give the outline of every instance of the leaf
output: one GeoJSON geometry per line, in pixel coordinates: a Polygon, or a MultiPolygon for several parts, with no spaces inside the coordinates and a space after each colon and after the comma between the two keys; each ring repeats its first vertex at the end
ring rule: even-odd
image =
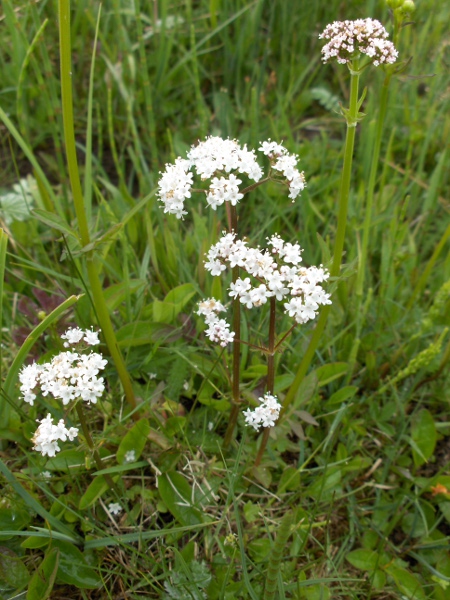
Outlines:
{"type": "Polygon", "coordinates": [[[358,387],[356,386],[345,386],[340,389],[331,396],[330,397],[327,402],[327,405],[341,404],[343,402],[351,398],[357,393],[358,387]]]}
{"type": "Polygon", "coordinates": [[[124,463],[126,454],[128,452],[134,452],[134,460],[137,460],[140,456],[146,444],[150,430],[148,419],[144,418],[136,423],[127,433],[122,440],[117,451],[116,456],[117,462],[120,464],[124,463]]]}
{"type": "Polygon", "coordinates": [[[59,549],[54,547],[48,550],[43,560],[33,575],[30,581],[27,593],[26,600],[46,600],[49,598],[53,588],[56,577],[59,561],[59,549]]]}
{"type": "Polygon", "coordinates": [[[63,471],[67,472],[68,469],[72,469],[76,468],[85,467],[85,453],[80,451],[74,450],[63,450],[54,457],[48,460],[45,465],[45,469],[53,471],[63,471]]]}
{"type": "Polygon", "coordinates": [[[28,570],[19,557],[10,549],[0,545],[0,581],[3,581],[7,586],[16,590],[20,590],[26,586],[30,578],[28,570]]]}
{"type": "Polygon", "coordinates": [[[158,477],[158,488],[161,498],[168,509],[181,525],[195,525],[204,522],[203,514],[194,504],[193,492],[187,480],[180,474],[176,472],[172,472],[163,474],[158,477]]]}
{"type": "Polygon", "coordinates": [[[86,560],[83,554],[71,543],[59,540],[53,540],[52,547],[58,548],[60,552],[58,569],[57,574],[58,579],[68,584],[83,589],[93,589],[101,586],[102,582],[95,570],[86,560]]]}
{"type": "Polygon", "coordinates": [[[0,539],[4,540],[13,537],[10,535],[2,535],[2,531],[18,531],[25,528],[31,520],[31,518],[28,512],[20,508],[17,509],[13,508],[0,508],[0,539]]]}
{"type": "Polygon", "coordinates": [[[79,509],[83,510],[91,505],[104,493],[109,489],[109,485],[106,481],[104,476],[100,475],[100,476],[95,477],[88,487],[86,491],[80,499],[79,504],[79,509]]]}
{"type": "Polygon", "coordinates": [[[425,463],[433,454],[435,449],[437,438],[437,433],[435,423],[432,415],[427,409],[423,409],[414,415],[411,425],[411,435],[413,451],[413,457],[415,466],[418,467],[425,463]]]}
{"type": "Polygon", "coordinates": [[[319,424],[316,420],[311,414],[306,411],[302,410],[297,410],[294,414],[300,418],[298,419],[300,419],[308,424],[315,426],[319,426],[319,424]]]}
{"type": "Polygon", "coordinates": [[[65,235],[73,238],[78,241],[79,241],[78,237],[70,227],[64,220],[63,218],[56,214],[43,209],[37,208],[32,211],[32,215],[36,217],[40,221],[65,235]]]}
{"type": "Polygon", "coordinates": [[[317,375],[318,385],[321,386],[325,385],[346,374],[348,370],[348,363],[342,362],[337,362],[322,366],[315,370],[315,372],[317,375]]]}
{"type": "Polygon", "coordinates": [[[173,322],[193,296],[197,293],[192,284],[184,284],[171,290],[163,301],[155,300],[152,305],[153,309],[153,318],[155,322],[169,324],[173,322]]]}
{"type": "Polygon", "coordinates": [[[380,564],[380,555],[376,552],[372,550],[368,549],[361,549],[363,548],[349,552],[345,557],[348,562],[356,568],[365,571],[375,571],[380,564]]]}
{"type": "Polygon", "coordinates": [[[395,583],[400,592],[404,594],[408,598],[412,600],[427,600],[427,597],[417,577],[405,568],[399,567],[394,564],[389,564],[385,570],[394,580],[395,583]]]}

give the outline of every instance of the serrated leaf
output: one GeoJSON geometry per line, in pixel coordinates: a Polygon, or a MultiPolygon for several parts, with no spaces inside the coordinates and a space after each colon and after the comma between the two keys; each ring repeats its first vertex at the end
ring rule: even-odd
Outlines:
{"type": "Polygon", "coordinates": [[[408,598],[412,600],[428,600],[421,585],[416,576],[406,569],[390,563],[384,570],[393,578],[398,589],[402,593],[408,598]]]}
{"type": "Polygon", "coordinates": [[[53,547],[48,550],[43,560],[33,575],[30,581],[27,593],[26,600],[46,600],[49,598],[53,588],[56,577],[59,561],[59,549],[53,547]]]}
{"type": "Polygon", "coordinates": [[[180,474],[176,472],[170,472],[158,476],[158,490],[162,500],[168,509],[181,525],[196,525],[204,522],[203,514],[193,503],[195,501],[191,487],[187,480],[180,474]]]}
{"type": "Polygon", "coordinates": [[[327,405],[341,404],[343,402],[351,398],[357,393],[358,387],[356,386],[345,386],[340,389],[331,396],[330,397],[327,402],[327,405]]]}
{"type": "Polygon", "coordinates": [[[414,443],[413,448],[413,457],[415,466],[418,467],[425,463],[433,455],[437,440],[437,433],[435,423],[432,415],[427,409],[423,409],[414,415],[411,425],[411,438],[414,443]]]}
{"type": "Polygon", "coordinates": [[[40,221],[65,235],[75,239],[75,240],[79,241],[78,236],[74,232],[72,228],[63,220],[63,218],[56,214],[43,209],[37,208],[32,211],[32,215],[36,217],[40,221]]]}
{"type": "Polygon", "coordinates": [[[345,557],[348,562],[356,568],[365,571],[375,571],[380,565],[380,557],[379,553],[369,549],[365,549],[361,548],[350,552],[345,557]]]}
{"type": "Polygon", "coordinates": [[[348,370],[348,363],[342,362],[337,362],[324,365],[315,370],[316,376],[317,374],[318,385],[321,386],[325,385],[346,374],[348,370]]]}
{"type": "Polygon", "coordinates": [[[146,444],[150,430],[148,419],[144,418],[136,423],[127,433],[122,440],[116,454],[117,463],[122,464],[125,460],[125,456],[127,452],[134,452],[134,460],[137,460],[140,456],[146,444]]]}

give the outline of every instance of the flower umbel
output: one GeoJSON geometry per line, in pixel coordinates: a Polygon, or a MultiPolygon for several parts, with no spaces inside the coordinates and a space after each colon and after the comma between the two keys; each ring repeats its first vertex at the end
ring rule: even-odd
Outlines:
{"type": "Polygon", "coordinates": [[[40,424],[33,437],[34,446],[34,450],[39,451],[44,456],[54,457],[56,453],[60,451],[58,440],[65,441],[68,439],[72,442],[78,434],[78,429],[73,427],[67,429],[63,420],[61,418],[57,425],[53,425],[53,420],[49,412],[46,417],[40,421],[40,424]]]}
{"type": "Polygon", "coordinates": [[[328,25],[323,32],[319,35],[319,39],[325,39],[330,41],[322,48],[323,61],[327,62],[334,58],[341,64],[348,64],[360,53],[370,58],[374,66],[396,62],[398,53],[392,42],[388,41],[388,33],[378,20],[368,19],[347,20],[342,22],[338,21],[328,25]]]}
{"type": "MultiPolygon", "coordinates": [[[[225,202],[230,202],[233,207],[244,197],[240,186],[244,181],[238,176],[243,176],[255,182],[259,182],[263,176],[263,170],[257,161],[255,151],[247,149],[246,145],[240,146],[238,141],[212,136],[190,148],[186,159],[179,157],[174,164],[167,164],[160,178],[158,196],[164,207],[164,212],[175,215],[180,219],[187,213],[184,209],[184,200],[191,197],[194,173],[203,181],[210,180],[208,188],[194,190],[203,192],[206,196],[207,204],[214,210],[225,202]]],[[[306,186],[304,176],[297,168],[298,157],[289,153],[285,147],[270,140],[262,143],[259,150],[269,157],[272,171],[277,171],[283,175],[281,182],[287,183],[290,191],[288,197],[295,199],[306,186]]],[[[279,177],[272,177],[278,181],[279,177]]]]}
{"type": "Polygon", "coordinates": [[[266,393],[264,396],[259,398],[260,405],[256,407],[253,411],[251,409],[247,409],[244,413],[246,425],[250,425],[257,431],[259,431],[260,427],[273,427],[278,419],[281,407],[276,396],[266,393]]]}

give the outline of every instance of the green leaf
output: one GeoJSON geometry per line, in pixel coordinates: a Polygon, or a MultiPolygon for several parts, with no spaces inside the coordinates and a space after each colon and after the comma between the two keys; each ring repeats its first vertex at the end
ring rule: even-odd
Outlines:
{"type": "Polygon", "coordinates": [[[432,415],[427,409],[423,409],[416,413],[413,417],[411,425],[411,434],[414,464],[418,467],[425,463],[433,454],[435,449],[437,438],[437,433],[435,423],[432,415]]]}
{"type": "Polygon", "coordinates": [[[153,320],[159,323],[172,323],[190,300],[197,292],[196,291],[192,284],[185,284],[175,288],[169,292],[163,301],[155,300],[153,303],[153,320]]]}
{"type": "Polygon", "coordinates": [[[158,490],[162,500],[168,509],[181,525],[195,525],[204,522],[203,514],[197,507],[193,505],[193,495],[192,490],[187,480],[180,474],[176,472],[171,472],[158,476],[158,490]]]}
{"type": "Polygon", "coordinates": [[[0,581],[5,583],[9,587],[15,590],[20,590],[26,586],[30,578],[28,570],[19,557],[10,549],[0,545],[0,581]]]}
{"type": "Polygon", "coordinates": [[[54,547],[48,550],[43,560],[33,575],[30,581],[27,593],[26,600],[46,600],[50,597],[55,581],[59,563],[59,549],[54,547]]]}
{"type": "Polygon", "coordinates": [[[342,362],[337,362],[322,366],[315,370],[315,372],[317,375],[318,385],[321,386],[325,385],[346,374],[348,370],[348,363],[342,362]]]}
{"type": "Polygon", "coordinates": [[[52,541],[52,547],[58,548],[60,552],[59,565],[57,575],[58,579],[68,584],[84,589],[93,589],[101,586],[102,582],[95,570],[86,560],[83,554],[73,544],[59,540],[52,541]]]}
{"type": "Polygon", "coordinates": [[[56,214],[43,209],[37,208],[32,211],[32,215],[33,215],[40,221],[47,225],[68,236],[73,238],[78,241],[78,237],[70,227],[64,220],[63,218],[56,214]]]}
{"type": "Polygon", "coordinates": [[[358,387],[356,386],[345,386],[340,389],[331,396],[330,397],[327,402],[327,405],[341,404],[343,402],[351,398],[357,393],[358,387]]]}
{"type": "Polygon", "coordinates": [[[365,571],[375,571],[380,564],[380,555],[376,552],[369,549],[365,549],[361,548],[348,553],[345,558],[352,565],[356,568],[365,571]]]}
{"type": "Polygon", "coordinates": [[[385,570],[393,579],[399,591],[407,596],[410,600],[428,600],[421,585],[416,576],[406,569],[390,563],[385,570]]]}
{"type": "Polygon", "coordinates": [[[4,540],[13,537],[10,535],[2,535],[2,531],[18,531],[25,528],[31,520],[31,518],[28,512],[20,508],[17,509],[13,508],[0,508],[0,539],[4,540]]]}
{"type": "Polygon", "coordinates": [[[134,460],[137,460],[140,456],[145,446],[150,430],[148,419],[144,418],[136,423],[127,433],[122,440],[116,454],[117,463],[122,464],[125,460],[125,456],[127,452],[134,452],[134,460]]]}
{"type": "Polygon", "coordinates": [[[45,469],[53,471],[64,471],[66,472],[70,469],[85,467],[85,453],[80,451],[74,450],[63,450],[54,457],[49,459],[46,463],[45,469]]]}
{"type": "Polygon", "coordinates": [[[104,493],[109,489],[109,485],[105,480],[104,476],[100,475],[100,476],[95,477],[88,487],[86,491],[80,499],[79,504],[79,509],[83,510],[91,505],[104,493]]]}
{"type": "Polygon", "coordinates": [[[146,281],[142,279],[129,279],[123,283],[113,284],[104,290],[104,295],[109,311],[112,312],[120,306],[130,294],[139,290],[146,285],[146,281]]]}

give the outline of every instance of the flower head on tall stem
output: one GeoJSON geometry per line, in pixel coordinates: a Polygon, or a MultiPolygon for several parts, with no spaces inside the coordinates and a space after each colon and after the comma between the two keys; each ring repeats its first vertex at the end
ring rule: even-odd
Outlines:
{"type": "Polygon", "coordinates": [[[388,33],[378,20],[369,18],[353,20],[336,21],[328,25],[318,38],[330,41],[322,48],[322,59],[325,63],[335,58],[339,64],[348,64],[360,54],[367,56],[374,66],[393,63],[397,60],[398,54],[393,43],[388,40],[388,33]]]}

